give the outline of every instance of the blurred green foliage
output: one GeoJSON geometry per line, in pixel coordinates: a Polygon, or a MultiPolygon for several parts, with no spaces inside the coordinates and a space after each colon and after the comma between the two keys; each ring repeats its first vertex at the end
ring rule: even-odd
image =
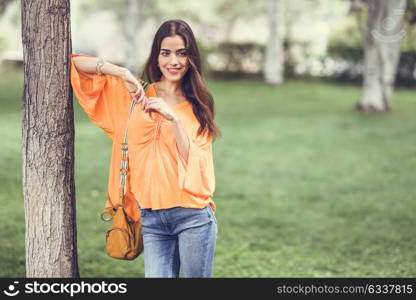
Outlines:
{"type": "Polygon", "coordinates": [[[340,25],[332,30],[328,43],[327,51],[329,56],[336,58],[341,58],[355,62],[358,62],[362,60],[364,56],[363,47],[363,35],[354,17],[350,16],[341,22],[340,25]]]}
{"type": "MultiPolygon", "coordinates": [[[[203,52],[205,57],[204,61],[207,67],[207,74],[213,78],[220,79],[257,79],[261,80],[263,76],[263,71],[265,51],[265,45],[254,42],[234,42],[228,41],[226,42],[222,42],[215,46],[206,47],[203,52]]],[[[293,78],[296,76],[294,71],[297,62],[293,56],[291,56],[289,51],[290,43],[289,39],[285,38],[283,43],[284,55],[284,64],[285,78],[293,78]]],[[[309,45],[305,42],[302,46],[305,52],[309,45]]]]}
{"type": "Polygon", "coordinates": [[[264,56],[265,46],[261,44],[253,42],[228,42],[219,43],[217,46],[208,49],[207,56],[212,58],[220,63],[214,63],[207,59],[207,62],[210,69],[210,76],[217,78],[229,79],[232,78],[258,78],[261,74],[264,61],[264,56]]]}

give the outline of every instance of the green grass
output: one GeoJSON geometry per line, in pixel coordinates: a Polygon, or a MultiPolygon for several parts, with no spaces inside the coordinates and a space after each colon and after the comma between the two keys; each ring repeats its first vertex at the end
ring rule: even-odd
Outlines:
{"type": "MultiPolygon", "coordinates": [[[[280,87],[269,87],[254,81],[209,81],[209,87],[215,97],[218,121],[224,135],[214,143],[216,182],[215,201],[217,205],[218,235],[213,277],[416,277],[416,239],[415,232],[416,188],[414,172],[416,168],[416,107],[415,90],[396,90],[393,100],[394,111],[390,114],[364,115],[356,112],[353,108],[360,95],[360,87],[315,82],[291,81],[280,87]]],[[[105,256],[104,235],[108,225],[99,220],[98,214],[104,206],[111,146],[110,141],[104,133],[89,121],[76,102],[76,151],[76,187],[79,269],[82,277],[144,277],[143,255],[133,262],[118,261],[105,256]]],[[[2,228],[0,232],[0,277],[25,277],[24,212],[21,177],[21,118],[20,107],[23,82],[20,73],[11,73],[0,80],[0,122],[2,146],[0,154],[0,196],[2,228]]]]}

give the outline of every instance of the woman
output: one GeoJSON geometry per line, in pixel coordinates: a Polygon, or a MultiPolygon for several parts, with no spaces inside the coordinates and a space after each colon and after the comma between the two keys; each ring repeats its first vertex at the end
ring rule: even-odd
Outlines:
{"type": "Polygon", "coordinates": [[[151,84],[145,91],[139,80],[133,76],[129,70],[104,61],[98,58],[80,54],[71,54],[71,82],[78,101],[93,123],[101,127],[113,141],[113,148],[108,185],[108,199],[105,208],[114,207],[118,200],[119,169],[121,161],[120,145],[123,139],[130,105],[133,98],[137,104],[128,123],[128,136],[129,170],[127,187],[130,197],[126,197],[125,207],[128,214],[134,220],[141,219],[144,248],[145,277],[179,277],[179,272],[184,277],[211,277],[217,233],[217,222],[215,216],[216,207],[212,198],[215,187],[214,167],[212,153],[212,141],[221,134],[214,120],[214,102],[202,79],[200,54],[192,31],[188,24],[181,20],[168,20],[161,25],[154,38],[150,56],[145,66],[144,75],[151,84]]]}

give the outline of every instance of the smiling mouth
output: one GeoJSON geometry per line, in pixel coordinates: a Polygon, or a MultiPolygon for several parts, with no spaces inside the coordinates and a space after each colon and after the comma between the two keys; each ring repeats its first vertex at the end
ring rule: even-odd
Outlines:
{"type": "Polygon", "coordinates": [[[179,70],[183,68],[168,68],[166,69],[170,72],[169,73],[175,74],[179,73],[179,70]]]}

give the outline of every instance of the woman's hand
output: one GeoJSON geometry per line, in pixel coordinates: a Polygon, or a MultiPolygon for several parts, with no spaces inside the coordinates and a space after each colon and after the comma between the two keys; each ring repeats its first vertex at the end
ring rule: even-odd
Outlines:
{"type": "Polygon", "coordinates": [[[136,102],[138,104],[142,104],[142,109],[144,108],[143,101],[144,103],[145,96],[145,92],[143,87],[137,79],[131,73],[127,68],[126,70],[121,77],[124,81],[124,84],[127,89],[132,97],[136,102]]]}
{"type": "Polygon", "coordinates": [[[170,121],[174,121],[178,119],[177,115],[175,113],[172,109],[162,98],[156,97],[148,97],[150,98],[145,98],[147,99],[145,105],[144,103],[144,108],[146,113],[150,111],[151,110],[153,110],[159,113],[163,116],[168,120],[170,121]]]}

